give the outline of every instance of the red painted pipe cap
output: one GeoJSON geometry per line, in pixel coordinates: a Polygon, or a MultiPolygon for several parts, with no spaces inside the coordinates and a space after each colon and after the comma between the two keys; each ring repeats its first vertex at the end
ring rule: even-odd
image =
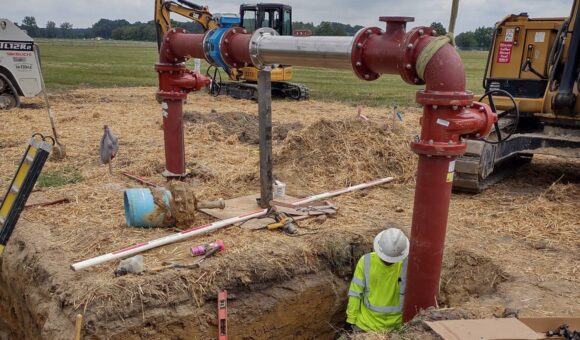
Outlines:
{"type": "Polygon", "coordinates": [[[415,18],[414,17],[394,16],[381,16],[380,18],[379,16],[379,21],[384,22],[414,22],[415,20],[415,18]]]}

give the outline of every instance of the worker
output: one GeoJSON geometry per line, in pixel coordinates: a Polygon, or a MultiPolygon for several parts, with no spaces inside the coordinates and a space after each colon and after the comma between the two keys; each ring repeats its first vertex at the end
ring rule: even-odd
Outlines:
{"type": "Polygon", "coordinates": [[[345,330],[351,332],[385,331],[401,324],[404,298],[407,263],[407,257],[409,253],[409,240],[402,230],[395,228],[390,228],[380,232],[374,239],[374,252],[366,254],[359,259],[350,286],[345,330]]]}

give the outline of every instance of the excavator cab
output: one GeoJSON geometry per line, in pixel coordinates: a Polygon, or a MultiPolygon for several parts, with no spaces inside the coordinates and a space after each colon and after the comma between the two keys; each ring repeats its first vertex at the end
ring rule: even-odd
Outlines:
{"type": "Polygon", "coordinates": [[[292,7],[288,5],[273,3],[260,3],[255,5],[243,4],[240,7],[240,16],[242,25],[247,31],[252,32],[260,28],[267,27],[272,28],[277,31],[281,35],[292,35],[292,7]]]}

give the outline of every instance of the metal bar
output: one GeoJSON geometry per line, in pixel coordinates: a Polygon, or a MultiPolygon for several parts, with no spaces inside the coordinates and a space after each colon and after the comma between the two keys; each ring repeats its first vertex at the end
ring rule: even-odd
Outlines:
{"type": "Polygon", "coordinates": [[[260,164],[260,206],[268,209],[273,198],[272,188],[273,190],[273,175],[272,152],[272,123],[271,100],[271,71],[269,67],[264,68],[266,69],[258,71],[258,88],[259,134],[260,164]]]}
{"type": "Polygon", "coordinates": [[[338,69],[352,69],[351,54],[353,39],[352,37],[302,37],[280,36],[263,36],[257,43],[256,51],[260,60],[266,65],[272,65],[277,64],[299,66],[318,67],[338,69]]]}
{"type": "Polygon", "coordinates": [[[159,187],[160,185],[153,182],[149,181],[148,180],[132,174],[125,172],[120,173],[125,176],[142,184],[152,187],[159,187]]]}

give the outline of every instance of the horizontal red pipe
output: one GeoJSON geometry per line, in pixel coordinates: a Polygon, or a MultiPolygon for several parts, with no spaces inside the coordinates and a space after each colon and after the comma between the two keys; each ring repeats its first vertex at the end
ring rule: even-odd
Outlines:
{"type": "Polygon", "coordinates": [[[203,59],[205,58],[203,48],[203,44],[204,34],[192,34],[175,31],[175,32],[170,31],[165,36],[160,52],[160,63],[171,63],[182,62],[186,58],[198,58],[203,59]]]}
{"type": "Polygon", "coordinates": [[[230,39],[230,48],[228,53],[232,53],[235,57],[236,61],[240,63],[253,64],[250,55],[250,44],[251,34],[234,34],[230,39]]]}

